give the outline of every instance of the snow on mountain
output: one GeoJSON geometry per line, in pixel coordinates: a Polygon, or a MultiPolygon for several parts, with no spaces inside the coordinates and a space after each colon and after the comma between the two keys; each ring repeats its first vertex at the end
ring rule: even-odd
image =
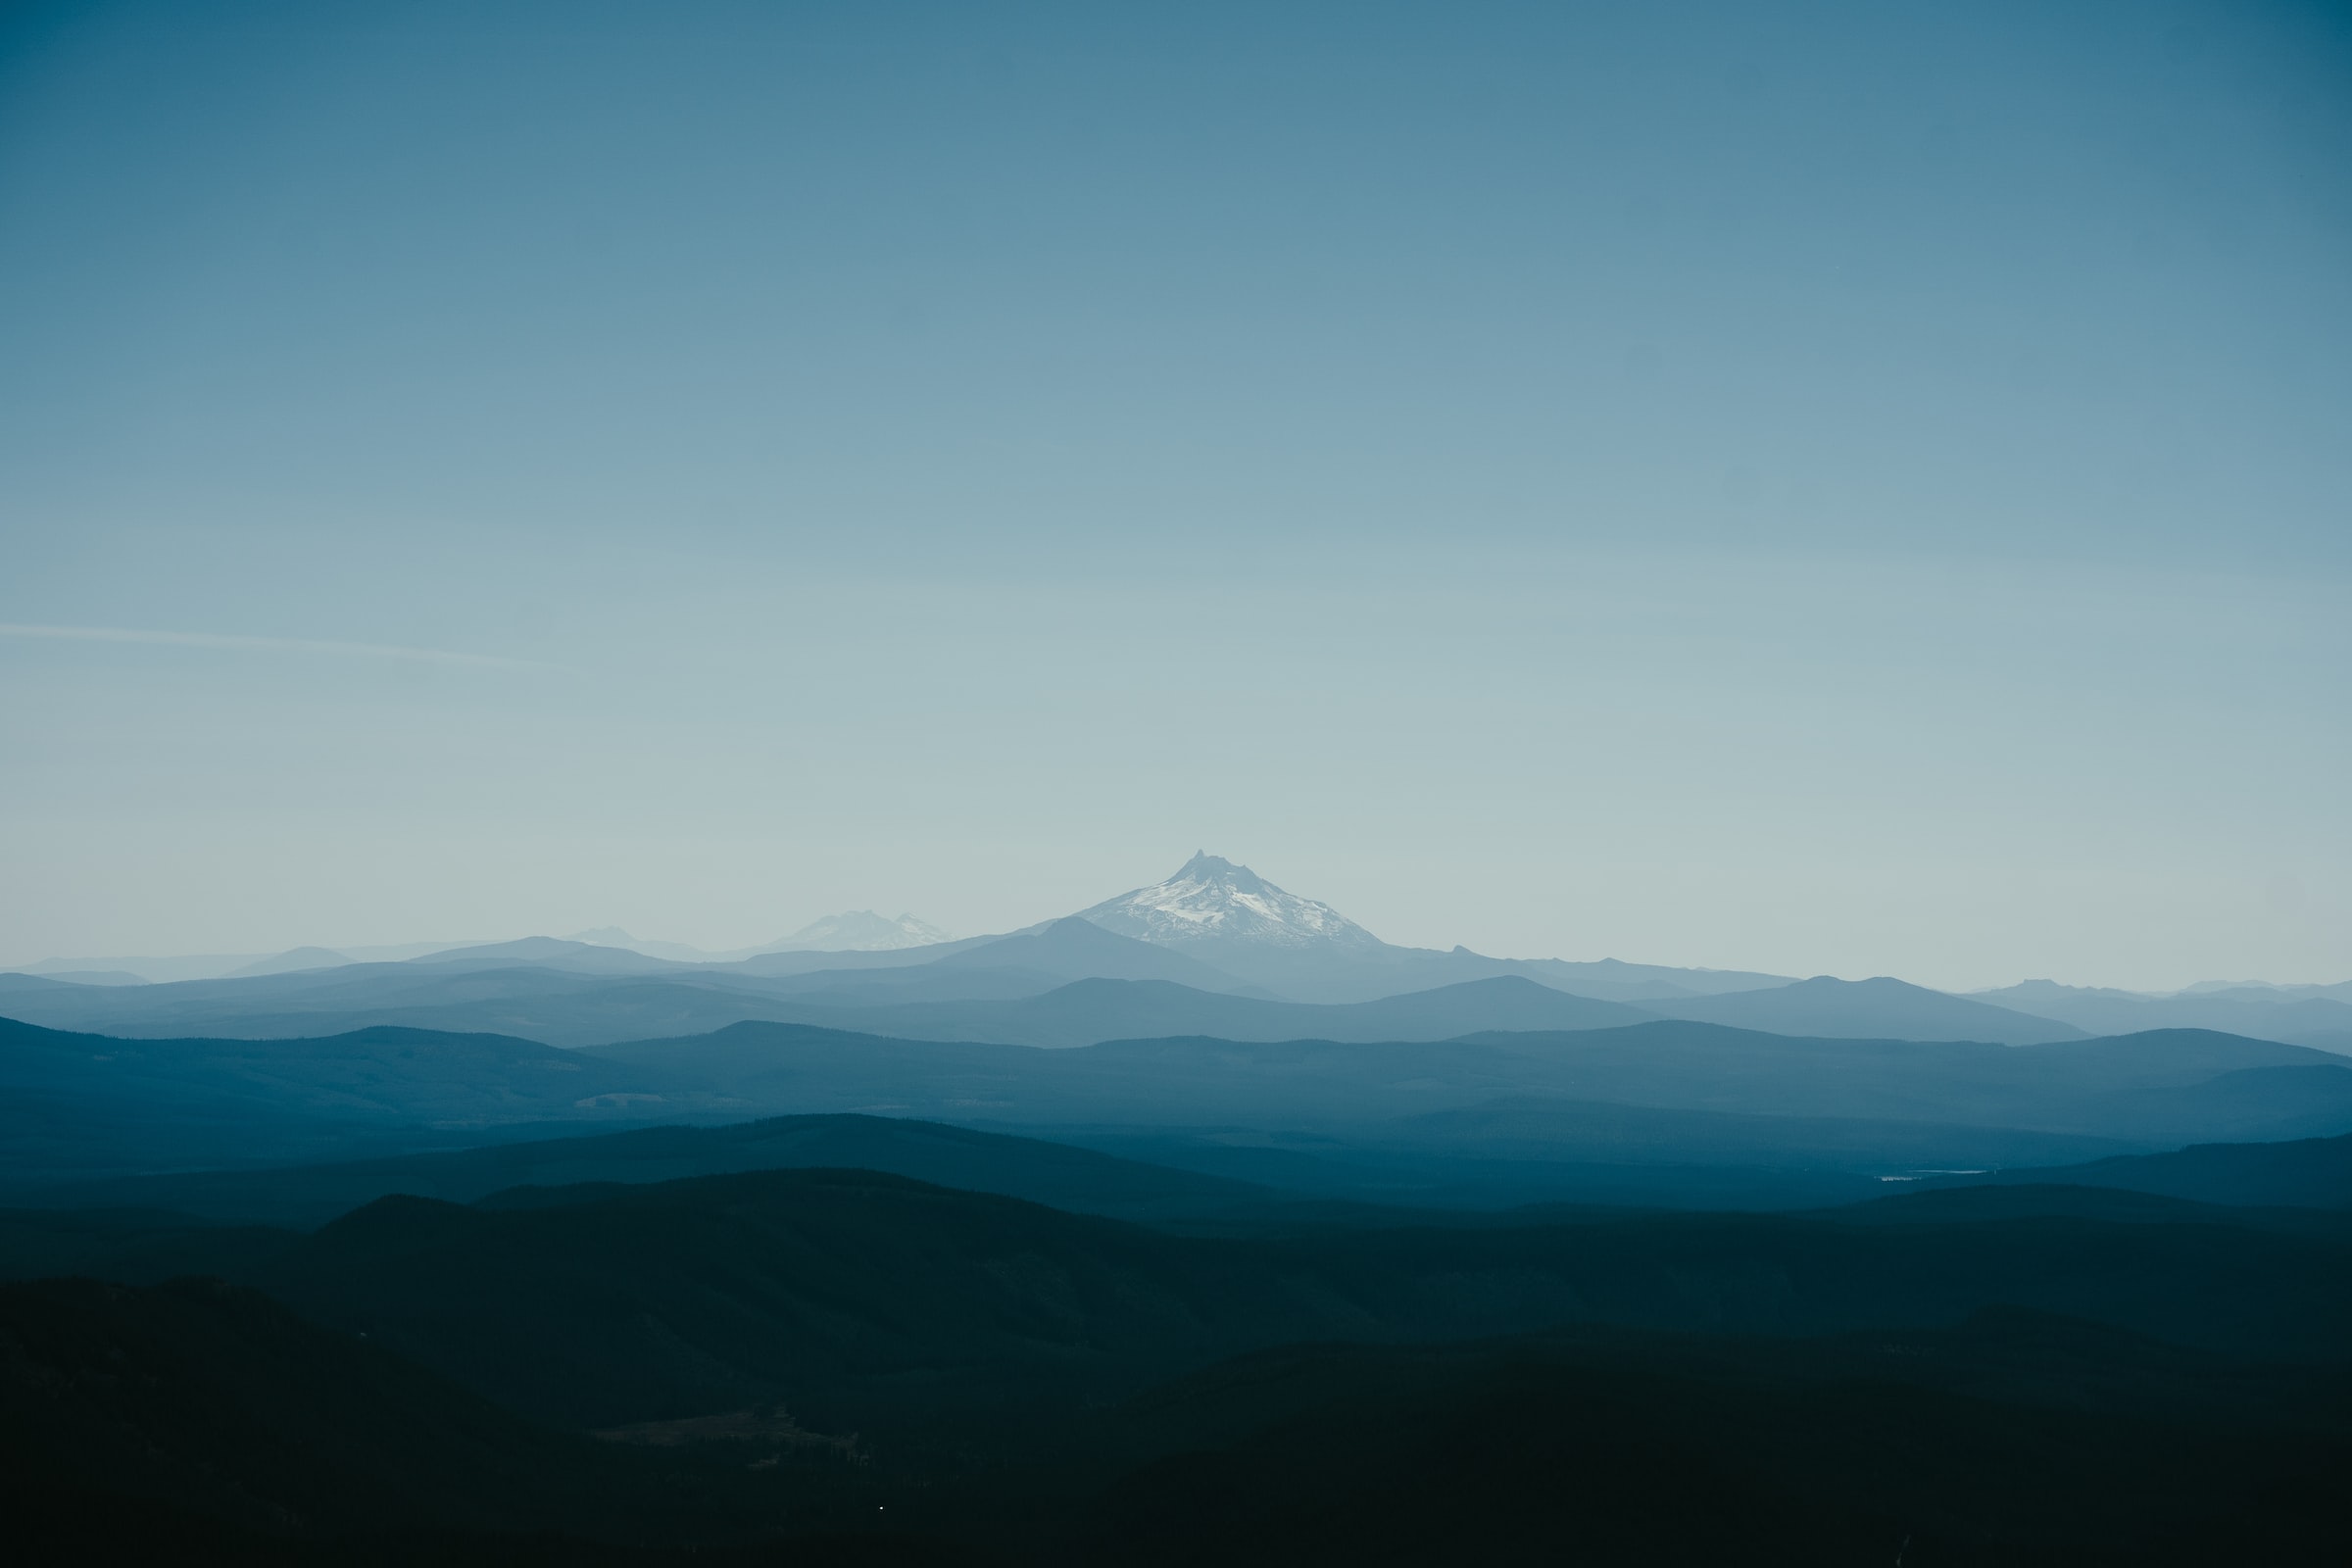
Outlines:
{"type": "Polygon", "coordinates": [[[762,953],[806,951],[843,952],[899,950],[932,945],[950,940],[948,933],[906,912],[892,920],[869,910],[855,910],[822,917],[791,935],[756,951],[762,953]]]}
{"type": "Polygon", "coordinates": [[[1240,943],[1266,948],[1378,953],[1386,945],[1325,904],[1292,895],[1242,866],[1202,852],[1166,881],[1124,894],[1079,912],[1079,917],[1122,935],[1168,947],[1223,947],[1240,943]]]}

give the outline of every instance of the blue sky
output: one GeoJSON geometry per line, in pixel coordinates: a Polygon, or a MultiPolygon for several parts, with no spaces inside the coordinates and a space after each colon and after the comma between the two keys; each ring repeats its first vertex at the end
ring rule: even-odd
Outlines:
{"type": "Polygon", "coordinates": [[[2310,4],[1006,7],[252,5],[17,7],[0,31],[0,959],[505,935],[605,924],[719,947],[762,940],[845,906],[909,908],[963,932],[1026,923],[1159,876],[1206,846],[1410,943],[1993,985],[2031,974],[2116,985],[2352,974],[2352,23],[2310,4]]]}

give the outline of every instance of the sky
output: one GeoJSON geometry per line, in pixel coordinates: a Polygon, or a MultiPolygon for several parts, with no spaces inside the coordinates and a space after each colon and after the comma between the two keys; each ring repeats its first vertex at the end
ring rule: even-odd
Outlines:
{"type": "Polygon", "coordinates": [[[604,926],[719,949],[766,941],[839,908],[907,909],[962,935],[1029,924],[1159,878],[1207,848],[1404,944],[1984,987],[2031,976],[2130,987],[2352,976],[2352,7],[2284,3],[939,5],[216,4],[0,8],[0,961],[485,938],[604,926]]]}

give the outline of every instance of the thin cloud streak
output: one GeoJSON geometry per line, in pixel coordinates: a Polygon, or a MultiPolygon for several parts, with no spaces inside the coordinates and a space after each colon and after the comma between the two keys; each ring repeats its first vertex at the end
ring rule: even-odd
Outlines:
{"type": "Polygon", "coordinates": [[[143,629],[0,622],[0,636],[31,639],[174,646],[274,654],[309,654],[337,657],[381,658],[473,666],[547,671],[564,667],[548,662],[412,646],[245,635],[198,633],[143,629]]]}

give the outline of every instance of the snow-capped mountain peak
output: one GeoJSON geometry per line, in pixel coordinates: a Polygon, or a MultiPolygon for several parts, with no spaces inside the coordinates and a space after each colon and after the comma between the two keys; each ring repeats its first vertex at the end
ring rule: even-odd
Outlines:
{"type": "Polygon", "coordinates": [[[1288,893],[1245,867],[1201,851],[1166,881],[1127,893],[1080,912],[1080,917],[1122,935],[1176,948],[1239,943],[1261,947],[1373,949],[1383,946],[1378,939],[1326,905],[1288,893]]]}
{"type": "Polygon", "coordinates": [[[932,945],[950,940],[945,931],[905,912],[895,919],[883,917],[871,910],[853,910],[820,918],[797,932],[757,951],[763,953],[795,951],[886,951],[932,945]]]}

